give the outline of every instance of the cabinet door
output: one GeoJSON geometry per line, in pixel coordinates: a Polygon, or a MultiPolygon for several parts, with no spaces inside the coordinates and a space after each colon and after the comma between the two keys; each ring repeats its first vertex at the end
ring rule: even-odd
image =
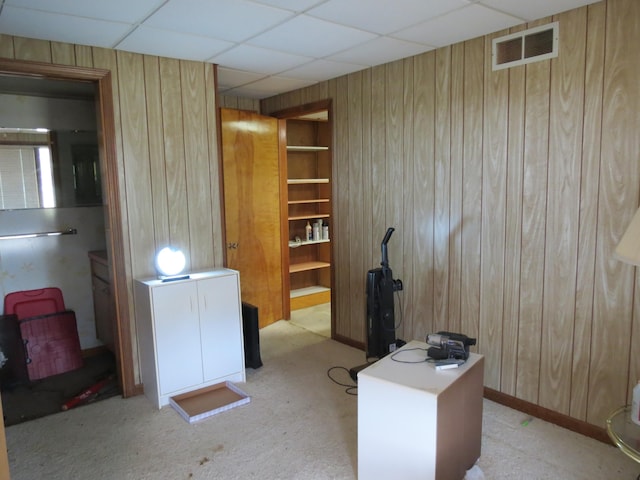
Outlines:
{"type": "Polygon", "coordinates": [[[205,382],[241,371],[243,367],[243,350],[241,334],[241,315],[239,303],[238,278],[236,274],[198,281],[198,289],[200,305],[202,360],[205,382]]]}
{"type": "Polygon", "coordinates": [[[93,275],[92,280],[93,293],[94,313],[97,338],[101,340],[112,352],[115,352],[113,337],[113,321],[112,300],[110,290],[110,285],[101,278],[93,275]]]}
{"type": "Polygon", "coordinates": [[[201,355],[198,345],[200,344],[200,333],[196,282],[180,282],[153,287],[152,293],[153,297],[154,323],[157,354],[157,367],[160,393],[162,395],[199,384],[203,382],[201,355]]]}

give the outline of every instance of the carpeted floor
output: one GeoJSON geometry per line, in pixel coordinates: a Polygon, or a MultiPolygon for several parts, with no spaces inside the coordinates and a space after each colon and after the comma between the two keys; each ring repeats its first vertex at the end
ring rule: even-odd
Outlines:
{"type": "MultiPolygon", "coordinates": [[[[328,378],[327,371],[334,366],[350,367],[362,363],[364,353],[286,321],[280,321],[261,330],[260,337],[264,366],[256,370],[247,369],[247,383],[237,385],[251,396],[251,402],[190,425],[168,406],[158,411],[143,395],[128,399],[115,397],[102,402],[6,428],[6,434],[12,480],[52,479],[133,480],[278,479],[313,480],[357,478],[357,398],[328,378]]],[[[525,414],[484,400],[482,454],[478,464],[486,480],[565,480],[634,479],[640,470],[636,464],[615,448],[537,419],[532,419],[524,427],[525,414]]],[[[390,405],[389,411],[381,413],[389,425],[388,434],[402,437],[402,426],[393,424],[393,411],[401,406],[390,405]]],[[[346,371],[335,370],[339,379],[348,384],[350,380],[346,371]]]]}
{"type": "Polygon", "coordinates": [[[296,310],[291,310],[291,323],[328,338],[331,338],[331,303],[327,303],[296,310]]]}
{"type": "MultiPolygon", "coordinates": [[[[5,382],[2,386],[2,402],[5,426],[9,426],[61,412],[63,404],[97,382],[108,377],[115,372],[115,358],[109,351],[101,354],[85,358],[83,367],[73,371],[30,382],[26,381],[5,382]]],[[[112,378],[101,390],[100,394],[90,397],[91,402],[102,400],[119,394],[116,379],[112,378]]]]}

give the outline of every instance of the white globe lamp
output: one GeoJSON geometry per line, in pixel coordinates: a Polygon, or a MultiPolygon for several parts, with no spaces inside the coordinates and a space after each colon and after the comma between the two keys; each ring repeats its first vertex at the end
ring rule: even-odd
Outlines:
{"type": "Polygon", "coordinates": [[[189,275],[181,275],[186,265],[186,259],[184,253],[179,249],[172,247],[164,247],[156,254],[156,267],[159,274],[159,278],[163,281],[168,281],[189,278],[189,275]]]}

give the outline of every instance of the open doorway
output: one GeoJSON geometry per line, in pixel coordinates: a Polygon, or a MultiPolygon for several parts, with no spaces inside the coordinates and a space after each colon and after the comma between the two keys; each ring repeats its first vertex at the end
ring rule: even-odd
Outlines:
{"type": "Polygon", "coordinates": [[[287,161],[281,162],[281,175],[286,181],[286,208],[282,209],[282,230],[286,233],[283,260],[288,267],[288,276],[285,283],[288,294],[288,308],[285,312],[285,318],[306,329],[323,336],[332,337],[334,330],[331,300],[335,284],[333,262],[333,245],[335,241],[333,218],[332,131],[331,100],[325,100],[277,112],[272,115],[280,119],[281,139],[285,144],[283,151],[287,161]]]}
{"type": "MultiPolygon", "coordinates": [[[[9,317],[6,304],[1,328],[0,349],[4,361],[0,372],[5,427],[54,413],[88,401],[96,401],[118,394],[115,355],[111,338],[99,322],[102,311],[113,312],[109,304],[100,301],[104,291],[109,291],[108,275],[93,276],[93,257],[106,250],[104,207],[99,159],[95,83],[0,75],[0,101],[5,107],[0,112],[0,257],[4,277],[0,285],[1,297],[36,302],[45,300],[34,294],[42,289],[59,289],[64,308],[74,313],[57,316],[47,309],[30,314],[31,319],[9,317]],[[72,398],[89,389],[96,390],[79,401],[72,398]],[[95,284],[105,277],[106,287],[95,284]],[[68,235],[51,236],[58,230],[68,235]],[[12,328],[21,334],[11,336],[12,328]]],[[[114,322],[110,317],[107,327],[111,330],[114,322]]],[[[106,253],[100,256],[106,261],[106,253]]]]}
{"type": "Polygon", "coordinates": [[[115,135],[113,113],[113,101],[111,88],[111,75],[109,71],[98,69],[41,64],[3,59],[0,63],[0,75],[44,81],[52,80],[76,82],[85,86],[89,85],[94,91],[93,102],[95,106],[96,128],[98,140],[97,146],[99,159],[105,224],[105,253],[107,260],[107,268],[112,282],[113,306],[113,349],[116,361],[116,369],[117,382],[123,396],[130,396],[137,393],[133,373],[133,361],[131,357],[127,293],[121,233],[121,216],[118,198],[118,176],[115,151],[115,135]]]}

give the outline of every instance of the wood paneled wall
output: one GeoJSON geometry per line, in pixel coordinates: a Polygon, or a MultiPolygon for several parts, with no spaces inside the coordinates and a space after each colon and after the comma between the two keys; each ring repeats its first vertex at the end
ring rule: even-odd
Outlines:
{"type": "MultiPolygon", "coordinates": [[[[134,319],[132,280],[155,275],[154,256],[156,249],[169,244],[183,249],[188,259],[188,270],[198,270],[223,266],[223,254],[217,127],[215,65],[128,53],[114,50],[0,35],[0,57],[64,65],[98,68],[111,71],[115,117],[117,167],[120,190],[118,194],[121,210],[125,265],[129,302],[129,318],[134,319]]],[[[132,342],[135,382],[139,382],[135,320],[129,326],[132,342]]]]}
{"type": "Polygon", "coordinates": [[[227,95],[218,95],[218,103],[220,107],[241,110],[254,111],[252,112],[260,113],[260,100],[256,99],[247,98],[227,95]]]}
{"type": "Polygon", "coordinates": [[[612,258],[612,252],[640,202],[640,3],[636,0],[608,0],[510,30],[559,21],[559,58],[495,72],[491,71],[491,40],[505,31],[366,70],[262,101],[263,114],[326,98],[334,99],[334,230],[336,334],[361,342],[364,338],[364,283],[366,271],[379,265],[381,239],[388,225],[397,228],[388,245],[393,277],[402,279],[405,289],[398,296],[399,337],[410,340],[440,329],[459,331],[478,338],[477,350],[486,356],[485,386],[600,427],[611,410],[629,401],[631,388],[640,376],[640,363],[634,350],[640,343],[640,290],[637,270],[612,258]]]}

